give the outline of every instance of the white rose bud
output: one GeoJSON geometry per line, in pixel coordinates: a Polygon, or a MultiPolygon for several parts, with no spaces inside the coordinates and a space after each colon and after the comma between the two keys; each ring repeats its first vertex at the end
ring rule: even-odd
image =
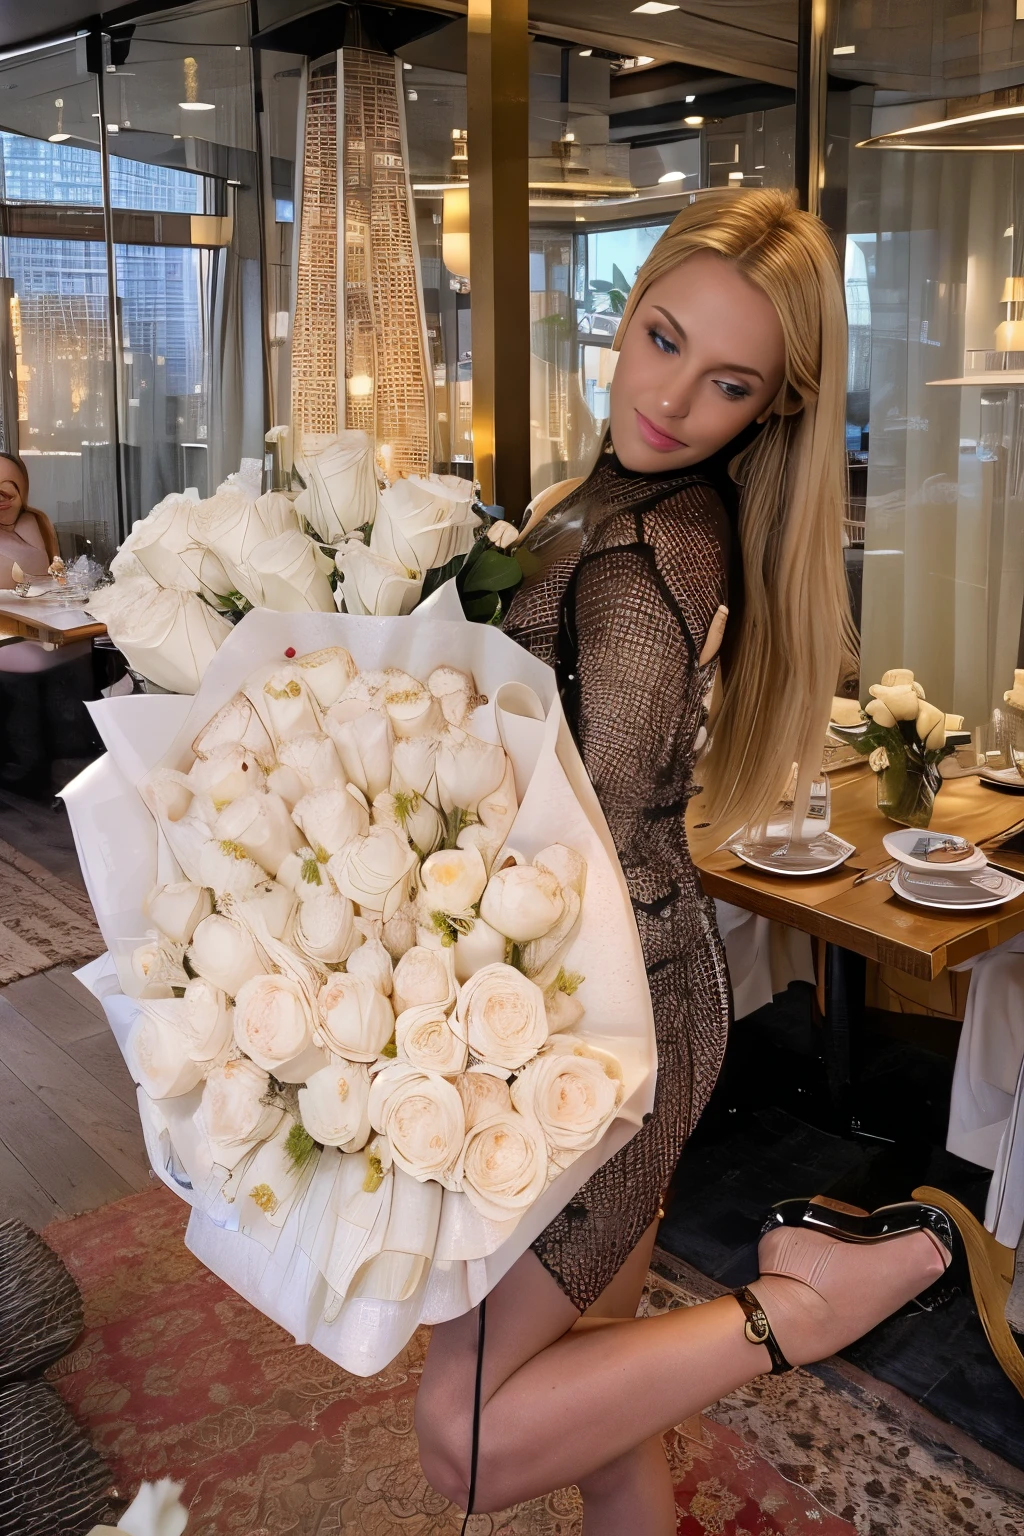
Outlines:
{"type": "Polygon", "coordinates": [[[425,1071],[432,1071],[444,1075],[451,1075],[462,1072],[466,1065],[468,1050],[465,1040],[459,1038],[451,1029],[445,1009],[441,1004],[428,1003],[408,1008],[397,1016],[395,1026],[395,1040],[399,1058],[425,1071]]]}
{"type": "Polygon", "coordinates": [[[172,883],[155,888],[142,904],[144,913],[168,939],[177,944],[188,944],[198,923],[212,912],[212,899],[211,892],[195,882],[172,883]]]}
{"type": "Polygon", "coordinates": [[[190,1058],[180,1031],[155,1016],[143,1011],[133,1025],[127,1041],[127,1059],[132,1076],[151,1098],[158,1099],[180,1096],[191,1091],[204,1078],[204,1065],[190,1058]]]}
{"type": "Polygon", "coordinates": [[[475,681],[470,674],[449,666],[439,666],[432,671],[427,680],[427,686],[441,706],[445,720],[449,725],[462,729],[474,709],[486,702],[486,697],[477,693],[475,681]]]}
{"type": "Polygon", "coordinates": [[[440,740],[433,736],[419,736],[412,738],[399,739],[394,742],[390,783],[392,793],[403,791],[416,793],[429,799],[434,782],[436,756],[440,740]]]}
{"type": "Polygon", "coordinates": [[[207,1136],[214,1162],[230,1171],[254,1148],[271,1137],[284,1120],[285,1110],[262,1102],[270,1087],[268,1073],[246,1057],[233,1059],[211,1070],[207,1078],[196,1120],[199,1127],[207,1136]]]}
{"type": "Polygon", "coordinates": [[[621,1069],[614,1075],[615,1060],[605,1053],[593,1052],[582,1042],[559,1036],[559,1050],[552,1050],[537,1057],[518,1075],[511,1089],[513,1103],[523,1113],[539,1122],[552,1149],[578,1153],[595,1146],[621,1102],[623,1091],[621,1069]]]}
{"type": "Polygon", "coordinates": [[[175,988],[184,988],[188,978],[182,966],[183,948],[164,937],[153,937],[150,941],[134,950],[131,957],[131,967],[135,985],[135,996],[142,998],[172,998],[175,988]]]}
{"type": "Polygon", "coordinates": [[[234,1032],[236,1045],[255,1062],[283,1082],[301,1082],[326,1063],[323,1053],[314,1046],[313,1031],[316,1021],[311,1007],[298,983],[285,976],[264,974],[252,978],[241,987],[235,999],[234,1032]]]}
{"type": "Polygon", "coordinates": [[[268,791],[277,795],[284,801],[290,812],[293,812],[296,804],[307,792],[307,783],[294,768],[278,763],[269,774],[266,781],[266,787],[268,791]]]}
{"type": "Polygon", "coordinates": [[[414,945],[402,955],[394,969],[393,984],[393,1005],[397,1014],[410,1008],[429,1004],[440,1005],[447,1011],[455,1001],[455,987],[452,949],[431,949],[414,945]]]}
{"type": "Polygon", "coordinates": [[[284,801],[277,794],[248,795],[234,801],[220,813],[214,831],[216,839],[236,845],[274,877],[283,860],[302,845],[302,839],[284,801]]]}
{"type": "Polygon", "coordinates": [[[382,914],[384,921],[388,920],[408,898],[410,877],[418,861],[414,850],[391,828],[371,827],[367,836],[352,843],[342,852],[332,857],[328,866],[338,889],[364,911],[382,914]]]}
{"type": "Polygon", "coordinates": [[[244,912],[248,918],[263,924],[272,939],[284,940],[289,933],[297,902],[296,894],[275,880],[263,879],[257,885],[252,893],[238,904],[236,912],[244,912]]]}
{"type": "Polygon", "coordinates": [[[493,964],[504,962],[507,942],[505,937],[481,918],[476,918],[468,933],[459,933],[452,950],[456,978],[459,983],[467,981],[475,972],[493,964]]]}
{"type": "Polygon", "coordinates": [[[461,830],[458,839],[458,847],[478,847],[489,873],[512,828],[518,809],[514,772],[511,760],[506,760],[505,772],[501,782],[495,789],[480,799],[477,806],[477,822],[461,830]]]}
{"type": "Polygon", "coordinates": [[[914,683],[914,674],[912,670],[903,668],[890,669],[883,674],[880,681],[883,686],[891,687],[908,686],[914,683]]]}
{"type": "Polygon", "coordinates": [[[462,1073],[454,1080],[463,1102],[467,1132],[477,1125],[498,1115],[510,1113],[513,1108],[509,1087],[505,1080],[488,1072],[472,1070],[462,1073]]]}
{"type": "Polygon", "coordinates": [[[321,717],[310,688],[296,667],[288,667],[273,672],[264,682],[259,691],[259,704],[268,719],[273,736],[279,744],[296,736],[319,733],[321,729],[321,717]]]}
{"type": "Polygon", "coordinates": [[[465,1138],[465,1118],[461,1098],[457,1090],[441,1076],[419,1070],[405,1062],[396,1062],[377,1074],[371,1085],[369,1107],[371,1125],[387,1137],[395,1164],[420,1181],[432,1178],[451,1188],[465,1138]]]}
{"type": "Polygon", "coordinates": [[[332,975],[318,997],[318,1038],[331,1052],[348,1060],[373,1062],[394,1033],[394,1015],[389,1000],[365,979],[357,975],[337,973],[332,975]]]}
{"type": "Polygon", "coordinates": [[[351,902],[345,897],[335,894],[319,894],[301,903],[294,928],[294,942],[297,948],[312,959],[324,964],[335,964],[346,960],[361,939],[354,929],[354,914],[351,902]]]}
{"type": "Polygon", "coordinates": [[[335,743],[347,782],[356,786],[369,801],[390,786],[393,734],[390,719],[384,711],[371,708],[362,700],[340,700],[331,708],[325,720],[325,728],[335,743]]]}
{"type": "Polygon", "coordinates": [[[390,955],[381,940],[374,936],[366,939],[349,958],[346,969],[350,975],[358,976],[365,980],[384,996],[391,996],[393,989],[393,968],[390,955]]]}
{"type": "Polygon", "coordinates": [[[219,899],[230,895],[242,899],[251,897],[260,883],[266,880],[266,871],[244,852],[238,844],[210,839],[202,848],[199,857],[199,874],[203,885],[210,888],[219,899]]]}
{"type": "Polygon", "coordinates": [[[312,1138],[323,1145],[340,1147],[346,1153],[359,1151],[364,1147],[371,1133],[368,1109],[370,1080],[366,1064],[336,1061],[310,1076],[305,1086],[298,1090],[299,1110],[303,1125],[312,1138]]]}
{"type": "Polygon", "coordinates": [[[874,699],[884,704],[895,721],[916,720],[921,700],[913,686],[907,685],[896,686],[872,685],[868,690],[874,699]]]}
{"type": "Polygon", "coordinates": [[[418,854],[424,856],[437,848],[444,839],[445,827],[439,813],[425,798],[415,792],[399,791],[398,793],[384,792],[374,798],[372,810],[373,825],[391,828],[412,843],[418,854]]]}
{"type": "Polygon", "coordinates": [[[481,916],[493,927],[518,944],[537,939],[549,932],[562,917],[565,905],[561,883],[552,872],[531,864],[517,864],[495,872],[488,882],[480,903],[481,916]]]}
{"type": "Polygon", "coordinates": [[[487,880],[487,873],[480,852],[475,848],[451,849],[433,853],[424,861],[420,872],[421,900],[427,911],[456,915],[469,913],[482,896],[487,880]]]}
{"type": "Polygon", "coordinates": [[[273,761],[275,755],[272,741],[260,716],[249,699],[239,693],[220,709],[199,733],[192,744],[192,750],[198,758],[210,757],[219,748],[225,746],[240,746],[265,766],[273,761]]]}
{"type": "Polygon", "coordinates": [[[866,705],[864,712],[869,717],[878,725],[885,728],[894,728],[897,723],[896,719],[885,703],[880,700],[876,699],[866,705]]]}
{"type": "Polygon", "coordinates": [[[264,964],[249,933],[237,923],[219,914],[213,914],[202,921],[196,928],[188,954],[193,970],[231,997],[237,997],[237,993],[248,980],[264,971],[264,964]]]}
{"type": "Polygon", "coordinates": [[[383,693],[383,704],[397,739],[406,739],[435,734],[443,722],[441,707],[428,688],[408,673],[394,669],[389,671],[388,682],[383,693]]]}
{"type": "Polygon", "coordinates": [[[334,787],[344,787],[345,780],[337,750],[330,737],[319,733],[312,733],[307,735],[296,736],[281,744],[278,750],[278,759],[282,767],[292,770],[302,785],[305,792],[334,787]]]}
{"type": "Polygon", "coordinates": [[[506,769],[506,755],[503,748],[452,728],[438,749],[435,767],[436,780],[441,807],[448,813],[456,808],[475,813],[480,800],[499,788],[504,778],[506,769]]]}
{"type": "Polygon", "coordinates": [[[356,676],[359,669],[351,655],[345,648],[335,646],[304,654],[295,659],[295,665],[302,669],[302,673],[321,709],[326,711],[341,695],[356,676]]]}
{"type": "Polygon", "coordinates": [[[190,787],[196,795],[209,795],[218,811],[243,794],[259,792],[265,787],[266,777],[263,767],[254,752],[240,744],[225,743],[212,749],[205,758],[197,758],[187,776],[190,787]]]}
{"type": "Polygon", "coordinates": [[[520,530],[513,524],[505,520],[496,520],[487,529],[486,536],[489,541],[500,549],[505,550],[511,547],[519,538],[520,530]]]}
{"type": "Polygon", "coordinates": [[[278,870],[277,881],[295,894],[299,901],[305,901],[322,894],[335,894],[335,887],[326,863],[318,860],[317,854],[311,847],[303,846],[284,860],[278,870]]]}
{"type": "Polygon", "coordinates": [[[415,906],[410,902],[401,906],[394,915],[381,925],[381,940],[390,958],[396,961],[411,947],[417,943],[417,927],[415,906]]]}
{"type": "Polygon", "coordinates": [[[453,1027],[466,1042],[475,1056],[491,1065],[513,1071],[518,1070],[540,1050],[548,1038],[548,1031],[543,994],[535,984],[511,966],[500,962],[478,971],[461,987],[453,1027]]]}
{"type": "Polygon", "coordinates": [[[223,992],[201,977],[189,980],[181,1002],[181,1027],[187,1050],[194,1059],[207,1064],[219,1057],[230,1045],[233,1034],[233,1015],[223,992]]]}
{"type": "Polygon", "coordinates": [[[507,1221],[520,1215],[534,1203],[547,1184],[548,1154],[544,1133],[538,1123],[513,1109],[477,1124],[467,1135],[457,1175],[465,1194],[476,1209],[486,1218],[493,1221],[507,1221]]]}
{"type": "Polygon", "coordinates": [[[370,819],[365,803],[357,791],[345,787],[316,790],[303,796],[295,806],[292,815],[311,846],[324,851],[328,857],[341,852],[352,842],[369,834],[370,819]]]}
{"type": "Polygon", "coordinates": [[[584,1014],[584,1008],[577,996],[569,994],[555,987],[545,993],[545,1003],[548,1026],[551,1035],[575,1028],[584,1014]]]}

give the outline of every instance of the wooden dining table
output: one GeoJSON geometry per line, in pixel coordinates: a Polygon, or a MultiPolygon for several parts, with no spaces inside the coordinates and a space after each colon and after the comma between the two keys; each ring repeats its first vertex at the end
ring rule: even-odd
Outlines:
{"type": "Polygon", "coordinates": [[[55,649],[71,643],[98,638],[106,634],[106,626],[96,621],[82,607],[65,607],[58,603],[36,598],[22,598],[13,592],[1,592],[0,597],[0,644],[20,639],[33,640],[55,649]]]}
{"type": "MultiPolygon", "coordinates": [[[[855,846],[855,852],[840,869],[825,875],[798,878],[762,873],[748,866],[726,848],[699,860],[702,882],[708,894],[800,930],[857,955],[929,980],[1024,931],[1024,895],[990,911],[946,912],[916,907],[896,896],[888,884],[872,877],[856,885],[856,876],[868,871],[881,872],[892,865],[881,840],[897,827],[876,808],[876,777],[864,763],[832,775],[830,831],[855,846]]],[[[955,833],[974,843],[985,843],[990,861],[1024,877],[1024,856],[991,845],[1024,821],[1024,796],[987,787],[976,775],[944,780],[936,799],[930,830],[955,833]]]]}

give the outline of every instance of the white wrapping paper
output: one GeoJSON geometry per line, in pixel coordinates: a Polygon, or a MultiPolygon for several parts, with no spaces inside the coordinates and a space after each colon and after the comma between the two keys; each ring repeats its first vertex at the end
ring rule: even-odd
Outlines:
{"type": "Polygon", "coordinates": [[[553,842],[566,843],[587,860],[587,885],[581,921],[565,962],[586,977],[577,994],[585,1009],[583,1033],[615,1053],[622,1065],[626,1089],[621,1107],[599,1143],[557,1177],[518,1221],[489,1223],[463,1195],[392,1174],[370,1195],[354,1177],[361,1161],[326,1148],[293,1196],[284,1223],[248,1222],[223,1194],[224,1172],[213,1168],[192,1120],[201,1090],[155,1103],[138,1090],[147,1150],[158,1176],[193,1206],[185,1242],[203,1263],[274,1320],[355,1374],[374,1375],[393,1359],[421,1322],[441,1322],[464,1312],[490,1290],[592,1173],[632,1136],[653,1104],[656,1063],[653,1017],[643,958],[629,897],[606,823],[563,717],[552,671],[493,628],[435,616],[452,608],[440,594],[428,612],[400,619],[253,611],[215,654],[195,698],[134,697],[100,703],[91,710],[108,752],[64,790],[88,891],[111,956],[79,973],[103,1004],[122,1051],[137,1008],[131,1000],[130,955],[147,933],[142,902],[156,881],[182,878],[136,787],[140,777],[158,765],[187,770],[196,733],[261,665],[279,663],[290,646],[300,654],[336,644],[348,648],[361,669],[398,666],[421,678],[442,663],[469,670],[487,700],[467,722],[473,735],[503,743],[513,763],[520,808],[507,842],[528,858],[553,842]]]}

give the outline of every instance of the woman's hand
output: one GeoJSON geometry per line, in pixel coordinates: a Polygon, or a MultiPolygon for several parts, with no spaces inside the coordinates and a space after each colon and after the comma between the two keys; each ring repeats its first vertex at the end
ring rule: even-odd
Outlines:
{"type": "Polygon", "coordinates": [[[698,665],[702,667],[708,664],[718,653],[723,639],[729,611],[725,605],[720,605],[710,623],[705,642],[698,659],[698,665]]]}

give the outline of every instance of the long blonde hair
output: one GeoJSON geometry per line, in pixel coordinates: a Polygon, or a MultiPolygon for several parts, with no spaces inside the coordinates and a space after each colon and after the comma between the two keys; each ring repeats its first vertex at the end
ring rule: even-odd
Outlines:
{"type": "Polygon", "coordinates": [[[842,663],[857,653],[842,552],[842,523],[846,501],[845,410],[847,331],[842,282],[836,255],[823,225],[782,191],[764,190],[700,194],[669,226],[638,273],[618,329],[617,345],[647,287],[699,250],[711,250],[728,259],[772,301],[782,325],[786,359],[784,384],[757,439],[730,464],[730,472],[740,487],[739,533],[744,575],[744,600],[708,752],[701,765],[701,819],[692,834],[696,849],[715,847],[740,827],[765,821],[789,781],[794,760],[801,766],[795,813],[801,814],[810,781],[820,770],[824,736],[842,663]]]}

